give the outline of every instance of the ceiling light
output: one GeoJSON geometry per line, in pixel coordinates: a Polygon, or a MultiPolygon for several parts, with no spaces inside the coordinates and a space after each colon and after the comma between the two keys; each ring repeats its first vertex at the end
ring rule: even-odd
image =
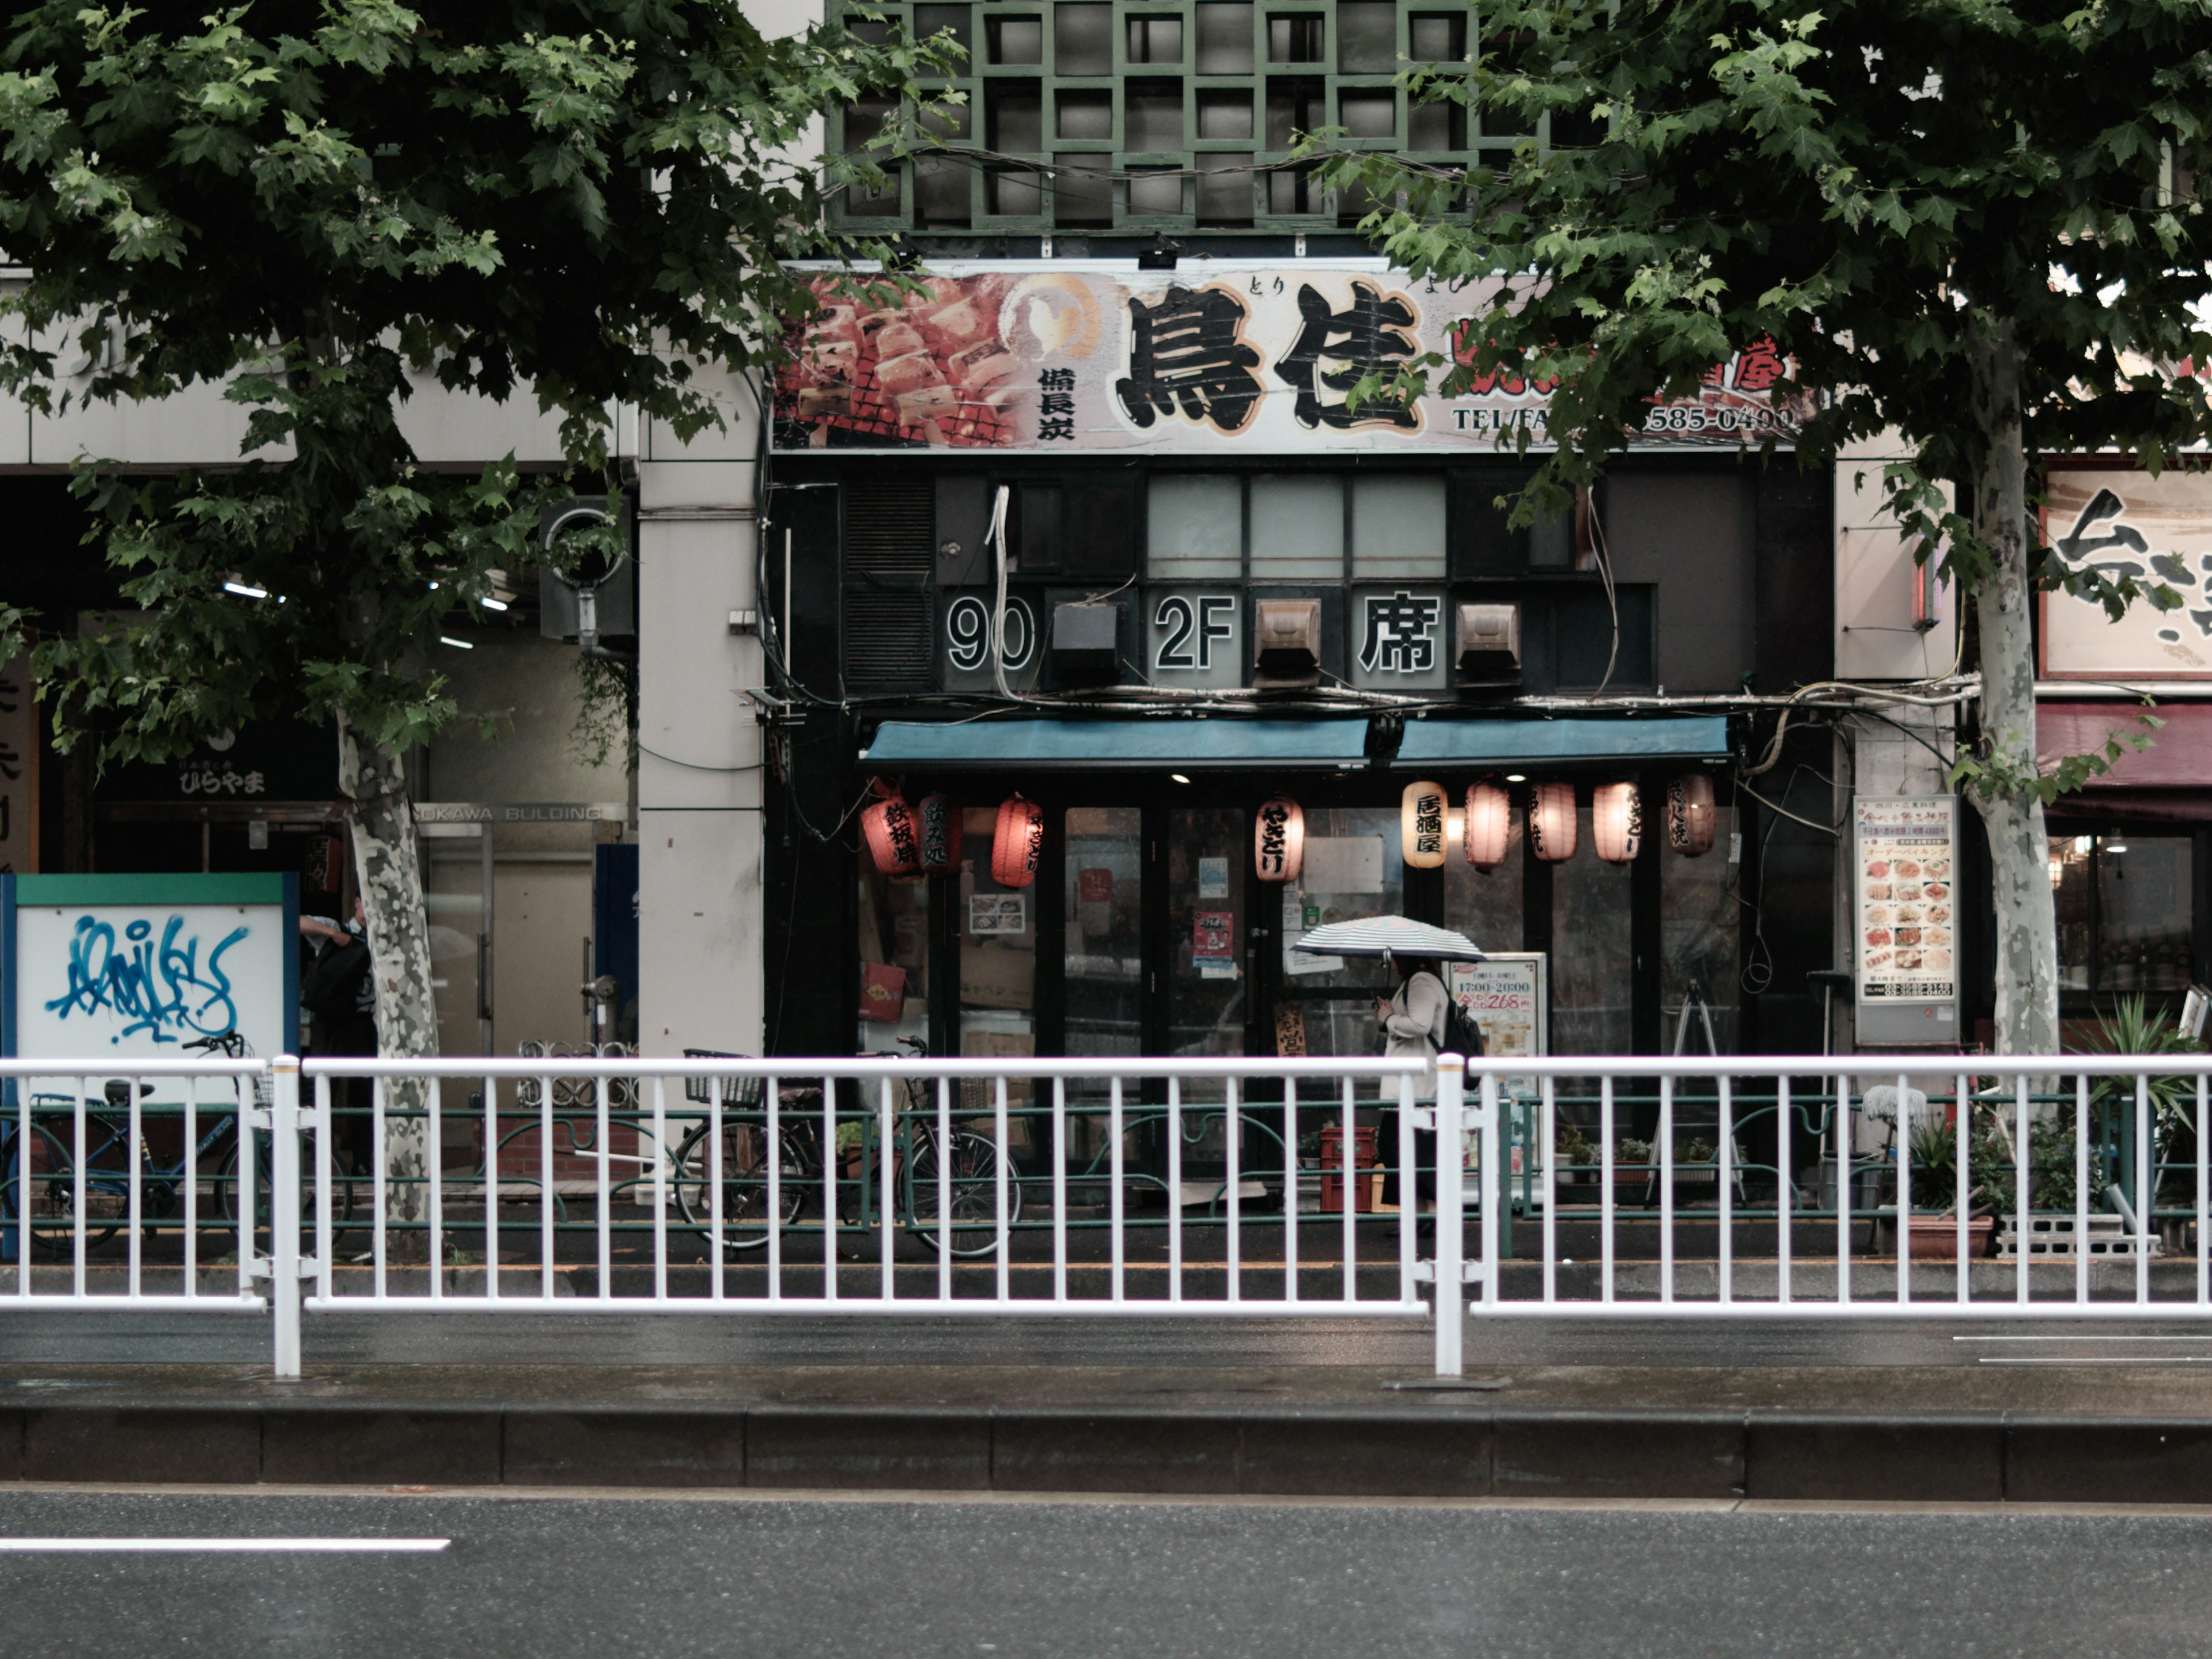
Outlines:
{"type": "Polygon", "coordinates": [[[2111,854],[2123,854],[2129,849],[2124,842],[2108,842],[2105,843],[2104,851],[2111,854]]]}
{"type": "Polygon", "coordinates": [[[506,601],[487,596],[479,601],[483,609],[497,612],[505,612],[510,608],[506,601]]]}
{"type": "Polygon", "coordinates": [[[1191,781],[1189,777],[1181,773],[1170,773],[1170,776],[1171,781],[1176,783],[1188,786],[1191,781]]]}
{"type": "Polygon", "coordinates": [[[222,584],[223,590],[234,595],[258,600],[268,598],[267,590],[235,580],[226,580],[222,584]]]}
{"type": "Polygon", "coordinates": [[[441,642],[454,647],[466,650],[474,648],[472,642],[456,638],[453,636],[442,635],[439,636],[441,642]]]}
{"type": "Polygon", "coordinates": [[[1522,783],[1527,781],[1526,775],[1517,774],[1510,774],[1505,776],[1505,782],[1516,784],[1522,783]]]}

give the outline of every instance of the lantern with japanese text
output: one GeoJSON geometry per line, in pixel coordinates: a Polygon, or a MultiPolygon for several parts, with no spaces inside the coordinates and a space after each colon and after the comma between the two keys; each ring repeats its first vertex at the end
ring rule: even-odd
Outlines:
{"type": "Polygon", "coordinates": [[[926,796],[915,809],[919,822],[920,866],[925,872],[940,874],[957,872],[964,852],[963,814],[960,805],[941,793],[926,796]]]}
{"type": "Polygon", "coordinates": [[[1003,803],[997,812],[990,873],[994,880],[1005,888],[1025,888],[1034,882],[1040,868],[1045,817],[1040,806],[1017,793],[1003,803]]]}
{"type": "Polygon", "coordinates": [[[1482,781],[1469,786],[1466,793],[1464,817],[1464,845],[1466,861],[1483,871],[1496,869],[1504,860],[1509,848],[1510,828],[1510,801],[1505,788],[1492,781],[1482,781]]]}
{"type": "Polygon", "coordinates": [[[1601,860],[1622,865],[1633,862],[1639,852],[1644,830],[1641,790],[1632,781],[1620,781],[1599,786],[1594,792],[1592,815],[1595,848],[1601,860]]]}
{"type": "Polygon", "coordinates": [[[1683,856],[1697,857],[1710,850],[1715,839],[1717,812],[1714,787],[1710,776],[1701,771],[1679,775],[1668,783],[1667,799],[1667,829],[1669,846],[1683,856]]]}
{"type": "Polygon", "coordinates": [[[1422,869],[1439,868],[1444,862],[1447,836],[1447,797],[1441,785],[1431,781],[1418,781],[1407,786],[1401,798],[1401,841],[1403,862],[1409,867],[1422,869]]]}
{"type": "Polygon", "coordinates": [[[1262,804],[1255,814],[1255,860],[1257,878],[1265,882],[1296,882],[1302,872],[1304,845],[1304,820],[1299,803],[1285,797],[1276,797],[1262,804]]]}
{"type": "Polygon", "coordinates": [[[861,812],[862,831],[876,870],[885,876],[902,877],[913,874],[920,866],[920,832],[913,807],[894,789],[879,782],[874,786],[877,798],[861,812]]]}
{"type": "Polygon", "coordinates": [[[1578,830],[1574,787],[1571,782],[1543,781],[1534,786],[1528,824],[1531,848],[1540,861],[1559,862],[1572,859],[1577,849],[1578,830]]]}

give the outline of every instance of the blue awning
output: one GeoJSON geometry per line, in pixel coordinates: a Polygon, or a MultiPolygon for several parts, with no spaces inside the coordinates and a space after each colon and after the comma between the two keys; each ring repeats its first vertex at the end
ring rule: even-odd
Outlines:
{"type": "Polygon", "coordinates": [[[1464,719],[1413,720],[1406,724],[1395,764],[1401,769],[1455,764],[1724,758],[1729,755],[1726,718],[1710,717],[1526,720],[1464,719]]]}
{"type": "Polygon", "coordinates": [[[1046,718],[941,723],[885,721],[858,758],[876,769],[999,770],[1066,769],[1287,769],[1342,771],[1364,765],[1368,722],[1364,717],[1288,720],[1216,716],[1083,720],[1046,718]]]}

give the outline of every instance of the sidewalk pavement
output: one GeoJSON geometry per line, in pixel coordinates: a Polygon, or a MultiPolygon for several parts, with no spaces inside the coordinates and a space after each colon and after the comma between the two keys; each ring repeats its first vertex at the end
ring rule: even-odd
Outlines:
{"type": "MultiPolygon", "coordinates": [[[[2036,1327],[2031,1364],[1482,1364],[1500,1349],[1472,1328],[1469,1388],[1438,1389],[1420,1365],[1387,1364],[312,1364],[304,1381],[279,1384],[259,1365],[0,1364],[0,1481],[523,1487],[609,1486],[1480,1498],[2212,1504],[2212,1331],[2197,1340],[2170,1324],[2150,1338],[2079,1324],[2087,1345],[2036,1327]]],[[[963,1321],[987,1346],[993,1327],[963,1321]]]]}

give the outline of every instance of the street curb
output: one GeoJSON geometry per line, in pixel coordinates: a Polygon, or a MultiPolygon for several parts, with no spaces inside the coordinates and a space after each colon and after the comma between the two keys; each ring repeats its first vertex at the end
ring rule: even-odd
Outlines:
{"type": "Polygon", "coordinates": [[[2027,1413],[1846,1413],[1775,1409],[1644,1410],[1536,1409],[1449,1393],[1376,1407],[1179,1404],[1172,1407],[565,1402],[544,1404],[278,1401],[56,1401],[0,1409],[0,1482],[719,1488],[1224,1495],[2179,1504],[2212,1504],[2212,1418],[2118,1419],[2027,1413]]]}

